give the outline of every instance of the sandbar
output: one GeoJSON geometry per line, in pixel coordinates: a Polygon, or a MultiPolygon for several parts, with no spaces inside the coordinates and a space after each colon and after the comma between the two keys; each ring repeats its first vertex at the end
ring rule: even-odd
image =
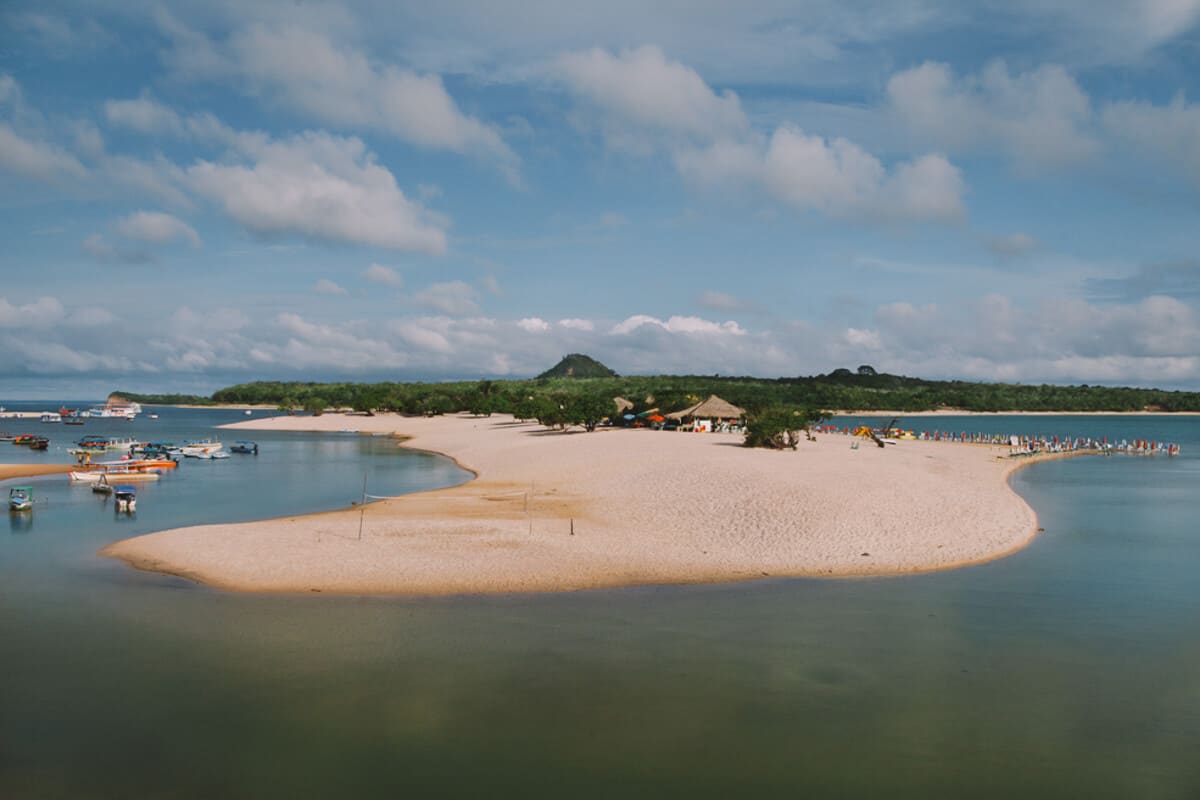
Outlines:
{"type": "Polygon", "coordinates": [[[1036,513],[1008,486],[1008,474],[1034,459],[1009,459],[1007,447],[907,440],[884,449],[840,435],[821,435],[791,451],[746,449],[738,436],[625,429],[559,433],[504,416],[422,418],[328,414],[318,417],[271,417],[224,426],[238,430],[348,430],[404,436],[396,445],[446,454],[478,476],[463,485],[370,503],[364,507],[256,522],[179,528],[117,542],[100,552],[144,569],[184,576],[212,586],[238,591],[429,595],[565,591],[638,585],[737,581],[784,576],[870,576],[922,572],[984,562],[1010,553],[1029,543],[1038,531],[1036,513]]]}
{"type": "Polygon", "coordinates": [[[21,478],[25,478],[43,475],[67,473],[76,468],[74,465],[64,464],[0,464],[0,481],[21,478]]]}

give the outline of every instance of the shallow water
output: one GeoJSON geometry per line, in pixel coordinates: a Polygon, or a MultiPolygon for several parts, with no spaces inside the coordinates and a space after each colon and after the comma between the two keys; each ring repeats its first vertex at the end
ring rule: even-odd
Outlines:
{"type": "MultiPolygon", "coordinates": [[[[99,546],[130,531],[160,527],[154,515],[182,505],[190,521],[238,519],[345,504],[360,493],[364,459],[373,493],[397,494],[408,459],[361,437],[266,437],[260,462],[184,463],[177,480],[147,490],[135,525],[121,525],[90,496],[38,509],[33,529],[0,536],[0,797],[252,797],[528,794],[597,797],[691,794],[704,796],[1075,797],[1195,798],[1200,791],[1200,535],[1197,531],[1200,419],[1190,418],[996,418],[928,421],[946,429],[1030,432],[1043,423],[1059,434],[1164,438],[1185,444],[1182,458],[1090,457],[1038,464],[1016,474],[1013,485],[1034,506],[1046,531],[1030,548],[992,564],[930,575],[859,580],[777,580],[716,586],[654,587],[557,595],[422,599],[232,595],[128,569],[92,556],[99,546]],[[203,484],[228,491],[230,502],[209,502],[203,484]]],[[[434,485],[461,476],[444,460],[426,456],[414,470],[434,485]]],[[[220,412],[177,411],[183,426],[220,412]]]]}

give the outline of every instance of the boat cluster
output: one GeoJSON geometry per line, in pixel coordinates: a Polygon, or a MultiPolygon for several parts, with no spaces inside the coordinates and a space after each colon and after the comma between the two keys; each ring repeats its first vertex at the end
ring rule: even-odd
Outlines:
{"type": "Polygon", "coordinates": [[[1178,443],[1139,438],[1111,440],[1106,436],[1098,437],[1065,436],[1036,434],[1002,434],[987,432],[912,431],[896,428],[893,424],[880,428],[827,425],[814,428],[815,432],[834,433],[871,438],[882,444],[893,444],[903,439],[1006,446],[1014,456],[1044,453],[1062,453],[1093,452],[1102,454],[1159,455],[1175,456],[1181,454],[1181,447],[1178,443]]]}
{"type": "Polygon", "coordinates": [[[26,434],[14,435],[3,432],[0,436],[0,442],[10,442],[15,445],[28,447],[32,450],[47,450],[49,445],[50,440],[46,437],[34,434],[26,434]]]}
{"type": "Polygon", "coordinates": [[[91,485],[93,492],[113,496],[117,512],[133,512],[136,508],[136,483],[156,481],[166,472],[177,468],[181,458],[192,458],[209,460],[230,458],[230,452],[257,455],[258,447],[254,442],[238,441],[226,453],[223,443],[211,438],[185,440],[182,445],[162,441],[140,442],[127,437],[87,436],[77,442],[77,447],[67,451],[76,457],[79,468],[68,473],[70,479],[74,484],[91,485]],[[112,455],[108,460],[95,460],[112,455]]]}

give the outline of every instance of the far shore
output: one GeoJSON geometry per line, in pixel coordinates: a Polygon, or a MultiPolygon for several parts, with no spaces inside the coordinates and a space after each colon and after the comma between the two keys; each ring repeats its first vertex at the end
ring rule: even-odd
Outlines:
{"type": "MultiPolygon", "coordinates": [[[[738,581],[787,576],[880,576],[937,570],[990,561],[1022,548],[1037,535],[1037,515],[1007,484],[1010,473],[1043,457],[1009,459],[1007,447],[910,441],[882,449],[842,435],[823,435],[782,452],[743,448],[739,436],[624,429],[558,433],[504,416],[427,418],[326,414],[319,417],[276,416],[223,425],[243,435],[252,430],[355,431],[406,437],[397,445],[445,454],[478,475],[461,486],[383,500],[358,508],[242,524],[224,524],[175,529],[114,543],[101,552],[144,569],[179,575],[214,586],[239,591],[425,595],[562,591],[637,585],[738,581]]],[[[386,487],[368,487],[368,493],[387,494],[386,487]]]]}

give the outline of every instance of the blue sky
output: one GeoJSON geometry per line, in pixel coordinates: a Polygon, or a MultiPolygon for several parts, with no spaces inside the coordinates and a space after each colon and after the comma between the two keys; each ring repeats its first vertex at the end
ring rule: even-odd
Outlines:
{"type": "Polygon", "coordinates": [[[980,380],[1200,387],[1200,98],[1200,0],[1121,2],[753,2],[575,3],[19,2],[0,7],[0,392],[9,398],[98,395],[113,389],[204,392],[249,379],[426,379],[537,374],[567,352],[588,352],[622,373],[805,375],[868,363],[892,373],[980,380]]]}

